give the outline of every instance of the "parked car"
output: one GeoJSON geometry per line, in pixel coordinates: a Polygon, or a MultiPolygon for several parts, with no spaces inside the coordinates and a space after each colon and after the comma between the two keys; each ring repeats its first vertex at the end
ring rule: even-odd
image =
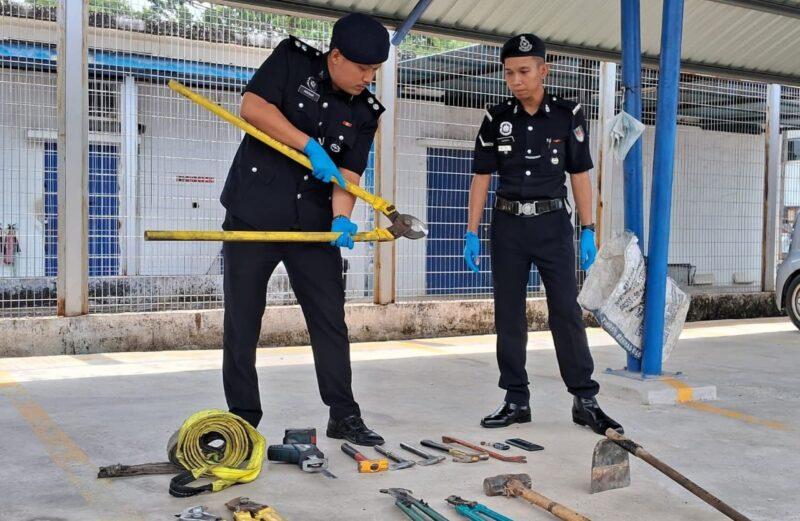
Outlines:
{"type": "Polygon", "coordinates": [[[783,310],[785,309],[788,315],[797,328],[800,329],[800,213],[795,220],[794,228],[788,253],[785,259],[778,267],[776,281],[776,301],[779,309],[783,310]]]}

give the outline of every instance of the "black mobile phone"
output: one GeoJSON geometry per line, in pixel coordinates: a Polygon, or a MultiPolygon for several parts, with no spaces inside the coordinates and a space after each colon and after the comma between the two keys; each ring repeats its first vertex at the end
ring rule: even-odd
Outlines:
{"type": "Polygon", "coordinates": [[[544,450],[543,446],[533,443],[523,439],[518,438],[514,438],[505,440],[505,443],[529,451],[537,451],[544,450]]]}

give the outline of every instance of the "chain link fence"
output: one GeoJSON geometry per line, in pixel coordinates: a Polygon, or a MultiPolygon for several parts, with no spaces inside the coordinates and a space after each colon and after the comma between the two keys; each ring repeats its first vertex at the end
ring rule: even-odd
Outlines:
{"type": "MultiPolygon", "coordinates": [[[[455,41],[443,41],[412,33],[399,49],[396,130],[398,203],[409,212],[426,218],[431,233],[425,242],[403,242],[398,245],[397,294],[400,299],[436,298],[486,298],[492,295],[491,266],[488,235],[497,177],[493,176],[480,230],[482,249],[479,275],[466,270],[462,254],[463,238],[466,229],[469,188],[473,173],[472,156],[477,133],[487,108],[506,100],[509,95],[499,60],[500,50],[498,46],[455,41]]],[[[547,58],[551,69],[546,82],[547,92],[580,102],[584,107],[592,135],[597,127],[599,61],[553,54],[547,58]]],[[[530,297],[543,297],[543,288],[535,266],[529,276],[528,293],[530,297]]],[[[597,140],[592,140],[593,156],[597,157],[597,140]]]]}
{"type": "MultiPolygon", "coordinates": [[[[332,21],[290,16],[271,11],[205,2],[90,1],[86,31],[89,69],[88,232],[90,313],[215,308],[222,307],[221,243],[143,241],[147,229],[218,230],[225,214],[218,199],[242,132],[168,89],[165,83],[175,78],[236,114],[243,85],[281,40],[291,34],[324,51],[330,38],[332,21]]],[[[491,295],[488,227],[492,195],[483,216],[481,273],[475,276],[464,267],[462,252],[474,140],[486,107],[508,97],[497,46],[411,33],[398,50],[395,127],[396,206],[428,222],[432,234],[423,241],[397,241],[396,296],[400,300],[486,298],[491,295]]],[[[699,292],[760,291],[766,101],[766,84],[682,74],[670,249],[670,273],[684,288],[699,292]]],[[[53,0],[0,0],[0,226],[3,242],[0,266],[0,316],[55,314],[58,247],[56,60],[59,29],[53,0]]],[[[595,164],[599,160],[600,61],[551,53],[547,91],[580,102],[586,113],[595,164]]],[[[784,86],[781,103],[783,148],[781,203],[781,249],[800,202],[800,88],[784,86]]],[[[374,245],[362,242],[352,251],[344,250],[347,299],[352,302],[373,300],[374,245]]],[[[658,75],[656,70],[645,69],[643,81],[645,216],[647,220],[658,75]]],[[[623,231],[622,165],[612,165],[612,191],[603,211],[609,212],[612,231],[623,231]]],[[[269,304],[294,303],[286,272],[280,266],[269,283],[269,304]]],[[[374,210],[359,201],[353,217],[361,230],[373,228],[374,210]]],[[[529,277],[528,296],[542,297],[543,289],[534,266],[529,277]]],[[[361,185],[374,191],[373,157],[361,185]]]]}
{"type": "Polygon", "coordinates": [[[55,64],[58,29],[55,9],[45,0],[36,0],[24,3],[0,1],[0,254],[0,316],[39,315],[53,315],[56,309],[57,207],[56,190],[56,151],[53,145],[57,137],[56,76],[55,64]]]}

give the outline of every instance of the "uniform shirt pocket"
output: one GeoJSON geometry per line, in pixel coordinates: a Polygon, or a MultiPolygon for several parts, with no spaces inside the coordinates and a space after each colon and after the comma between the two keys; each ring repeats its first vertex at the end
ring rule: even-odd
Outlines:
{"type": "Polygon", "coordinates": [[[542,155],[543,169],[548,172],[560,172],[564,171],[565,165],[565,140],[562,138],[550,139],[542,149],[542,155]]]}
{"type": "Polygon", "coordinates": [[[495,137],[495,147],[498,163],[501,165],[505,164],[514,154],[516,148],[514,136],[495,137]]]}
{"type": "Polygon", "coordinates": [[[300,130],[310,135],[316,135],[318,123],[319,113],[318,102],[308,97],[300,92],[295,92],[291,99],[290,104],[286,109],[284,113],[292,124],[300,130]]]}
{"type": "Polygon", "coordinates": [[[336,164],[340,166],[341,160],[348,151],[352,150],[356,139],[356,131],[352,126],[341,122],[330,124],[325,133],[324,147],[336,164]]]}

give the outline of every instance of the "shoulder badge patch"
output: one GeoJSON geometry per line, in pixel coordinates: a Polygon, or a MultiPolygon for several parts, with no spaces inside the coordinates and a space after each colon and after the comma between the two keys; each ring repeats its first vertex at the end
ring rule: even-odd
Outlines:
{"type": "Polygon", "coordinates": [[[584,141],[585,137],[585,133],[583,128],[582,125],[578,125],[578,126],[574,128],[573,132],[577,140],[582,143],[584,141]]]}

